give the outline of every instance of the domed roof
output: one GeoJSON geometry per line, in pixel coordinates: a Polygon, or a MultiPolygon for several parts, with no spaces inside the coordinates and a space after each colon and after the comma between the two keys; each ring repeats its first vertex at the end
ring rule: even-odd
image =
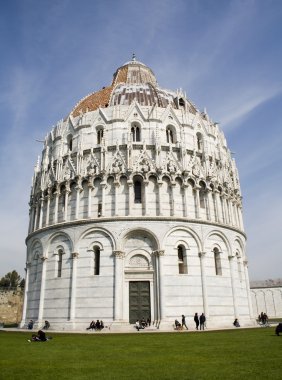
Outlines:
{"type": "MultiPolygon", "coordinates": [[[[88,95],[79,102],[74,108],[71,113],[73,117],[79,116],[81,114],[110,106],[123,105],[130,105],[135,99],[141,106],[151,106],[155,104],[159,107],[165,108],[170,104],[173,108],[177,108],[177,105],[175,101],[176,93],[162,89],[158,86],[157,81],[153,72],[150,68],[143,63],[136,60],[134,54],[132,60],[127,62],[117,69],[113,76],[113,79],[111,85],[88,95]]],[[[190,102],[188,106],[192,106],[190,102]]]]}

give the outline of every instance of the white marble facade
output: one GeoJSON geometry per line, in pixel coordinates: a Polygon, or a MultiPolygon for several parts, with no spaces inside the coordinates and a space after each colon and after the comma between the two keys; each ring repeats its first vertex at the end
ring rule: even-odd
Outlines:
{"type": "Polygon", "coordinates": [[[132,310],[129,291],[132,282],[148,284],[149,314],[152,321],[158,321],[163,328],[185,313],[190,324],[195,312],[206,313],[209,326],[231,326],[235,316],[245,325],[252,323],[252,308],[245,248],[246,238],[243,227],[241,194],[237,169],[222,132],[206,113],[198,111],[182,91],[170,91],[159,88],[151,69],[134,59],[117,69],[111,85],[87,96],[78,103],[67,117],[59,122],[46,137],[41,159],[36,164],[31,193],[29,233],[27,239],[26,291],[22,326],[26,325],[29,319],[36,320],[39,327],[46,318],[55,329],[84,329],[91,319],[100,319],[113,326],[128,326],[132,310]]]}

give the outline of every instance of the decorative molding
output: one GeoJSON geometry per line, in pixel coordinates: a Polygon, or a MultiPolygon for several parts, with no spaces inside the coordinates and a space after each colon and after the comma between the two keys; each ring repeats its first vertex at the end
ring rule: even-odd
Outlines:
{"type": "Polygon", "coordinates": [[[123,251],[115,250],[114,252],[113,250],[113,254],[116,258],[120,259],[123,259],[125,257],[125,253],[123,251]]]}

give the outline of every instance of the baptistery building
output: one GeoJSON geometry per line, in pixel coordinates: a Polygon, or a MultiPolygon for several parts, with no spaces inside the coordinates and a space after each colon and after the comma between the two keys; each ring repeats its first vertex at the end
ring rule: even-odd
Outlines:
{"type": "Polygon", "coordinates": [[[173,91],[162,88],[150,68],[134,58],[117,69],[110,84],[86,96],[77,103],[67,117],[60,121],[46,136],[41,157],[36,164],[31,190],[29,231],[27,236],[26,285],[22,326],[26,326],[30,319],[34,320],[39,328],[47,319],[55,329],[84,330],[91,320],[103,320],[105,325],[115,328],[127,328],[138,319],[148,318],[161,329],[167,328],[184,313],[189,326],[195,313],[205,313],[209,327],[232,326],[233,318],[239,318],[241,325],[252,325],[252,304],[249,286],[245,235],[242,216],[242,199],[237,168],[222,131],[206,112],[199,111],[182,90],[173,91]]]}

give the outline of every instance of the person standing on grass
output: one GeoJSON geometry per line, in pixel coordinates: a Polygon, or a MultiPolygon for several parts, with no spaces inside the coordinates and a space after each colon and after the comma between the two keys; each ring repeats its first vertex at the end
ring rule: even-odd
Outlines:
{"type": "Polygon", "coordinates": [[[202,313],[199,320],[200,320],[200,330],[204,330],[204,329],[206,318],[204,314],[205,313],[202,313]]]}
{"type": "Polygon", "coordinates": [[[194,321],[196,325],[196,330],[198,330],[199,326],[199,320],[198,313],[195,313],[194,317],[194,321]]]}
{"type": "Polygon", "coordinates": [[[182,315],[182,329],[185,325],[186,330],[188,330],[188,327],[186,325],[185,317],[186,316],[182,315]]]}

